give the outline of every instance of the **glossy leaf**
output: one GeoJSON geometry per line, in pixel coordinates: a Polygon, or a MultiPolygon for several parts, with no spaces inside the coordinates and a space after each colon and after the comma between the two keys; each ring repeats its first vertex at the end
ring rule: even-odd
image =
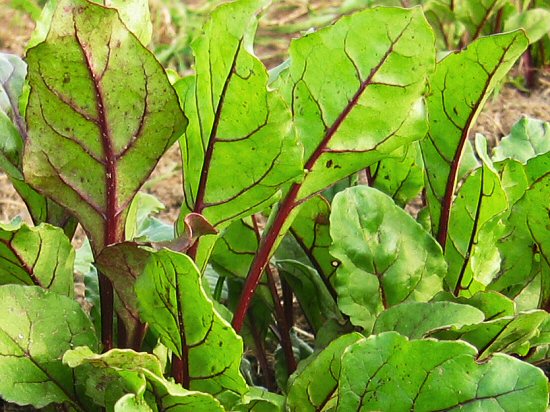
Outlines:
{"type": "Polygon", "coordinates": [[[297,131],[304,145],[307,174],[296,195],[297,199],[303,199],[335,183],[341,179],[380,160],[396,149],[424,136],[426,130],[425,113],[421,97],[424,91],[427,75],[432,71],[434,63],[433,35],[420,9],[375,8],[342,18],[334,25],[293,42],[290,49],[291,62],[287,90],[292,107],[297,131]]]}
{"type": "Polygon", "coordinates": [[[11,284],[34,285],[72,298],[74,294],[73,268],[75,256],[75,252],[70,242],[61,229],[45,224],[33,228],[23,225],[15,230],[11,230],[0,224],[0,284],[11,284]]]}
{"type": "Polygon", "coordinates": [[[335,403],[337,392],[337,386],[341,365],[341,357],[346,348],[356,342],[360,341],[365,338],[358,333],[351,333],[338,338],[333,341],[323,350],[300,364],[298,370],[291,377],[289,383],[289,388],[286,403],[286,410],[301,412],[328,410],[330,405],[335,403]]]}
{"type": "Polygon", "coordinates": [[[477,39],[464,50],[458,53],[452,53],[438,63],[431,81],[431,94],[428,98],[428,109],[430,120],[428,136],[421,142],[421,146],[426,173],[426,191],[433,231],[441,245],[446,245],[450,211],[457,182],[459,167],[466,142],[470,131],[487,98],[498,83],[506,74],[527,46],[527,40],[522,32],[514,32],[477,39]]]}
{"type": "Polygon", "coordinates": [[[37,408],[44,407],[52,403],[65,403],[78,411],[89,410],[81,401],[75,389],[74,377],[70,368],[62,364],[61,359],[64,352],[75,346],[86,345],[96,349],[98,345],[91,323],[77,302],[69,298],[34,287],[15,285],[0,286],[0,363],[0,398],[23,405],[32,405],[37,408]]]}
{"type": "Polygon", "coordinates": [[[483,312],[469,305],[446,302],[406,302],[390,308],[381,313],[376,320],[373,329],[373,334],[377,334],[388,331],[395,331],[411,339],[420,339],[432,331],[440,329],[444,329],[452,327],[458,328],[465,325],[481,323],[485,317],[483,312]]]}
{"type": "Polygon", "coordinates": [[[187,366],[190,389],[217,394],[224,390],[242,393],[247,389],[244,380],[240,374],[239,367],[242,354],[242,341],[229,325],[215,310],[211,301],[204,292],[199,271],[189,256],[166,250],[162,250],[153,254],[136,283],[135,288],[142,318],[147,321],[163,343],[177,355],[187,366]]]}
{"type": "Polygon", "coordinates": [[[281,188],[301,174],[301,150],[291,128],[289,109],[278,95],[267,88],[268,75],[264,66],[252,53],[251,43],[256,23],[256,15],[265,4],[264,0],[246,0],[222,5],[215,10],[204,27],[203,35],[196,39],[192,45],[195,58],[196,75],[182,79],[175,85],[190,120],[190,124],[181,143],[185,179],[184,184],[185,200],[181,217],[190,212],[200,213],[215,227],[227,226],[230,222],[252,214],[275,202],[281,188]],[[228,170],[232,176],[228,180],[228,170]]]}
{"type": "Polygon", "coordinates": [[[27,113],[29,138],[25,147],[24,168],[26,180],[57,202],[73,212],[88,233],[95,252],[99,251],[106,245],[123,239],[126,210],[136,192],[155,166],[159,158],[184,130],[186,122],[179,108],[178,100],[162,68],[151,53],[129,32],[120,20],[116,11],[79,0],[61,0],[57,8],[46,40],[28,51],[30,93],[27,113]],[[96,22],[100,21],[105,30],[98,31],[96,22]]]}
{"type": "Polygon", "coordinates": [[[488,158],[486,151],[486,142],[479,134],[476,138],[476,146],[479,156],[483,161],[483,166],[470,174],[461,186],[454,201],[451,211],[445,256],[449,269],[445,280],[450,290],[454,291],[455,295],[464,294],[471,295],[480,290],[484,290],[500,269],[500,257],[496,243],[501,234],[500,218],[504,215],[508,207],[506,194],[502,186],[497,172],[488,158]]]}
{"type": "Polygon", "coordinates": [[[443,301],[452,302],[472,306],[482,311],[484,314],[487,321],[506,316],[514,316],[516,312],[514,302],[506,296],[494,291],[481,291],[470,297],[465,297],[463,296],[457,297],[448,292],[442,292],[436,295],[432,300],[432,302],[439,302],[443,301]]]}
{"type": "Polygon", "coordinates": [[[455,331],[433,332],[433,336],[439,339],[448,339],[453,340],[460,339],[470,343],[479,349],[478,359],[484,359],[497,352],[516,354],[522,345],[538,334],[538,329],[548,316],[547,312],[539,311],[522,312],[514,316],[507,316],[474,325],[469,325],[459,328],[455,331]]]}
{"type": "Polygon", "coordinates": [[[389,332],[360,341],[348,347],[343,357],[339,380],[337,411],[374,410],[395,411],[424,410],[428,411],[445,410],[515,410],[519,404],[528,411],[544,412],[547,405],[548,390],[546,378],[540,369],[506,355],[496,354],[488,361],[480,364],[475,362],[476,350],[465,342],[446,342],[431,340],[416,340],[410,341],[396,333],[389,332]]]}
{"type": "Polygon", "coordinates": [[[503,138],[495,149],[493,157],[493,161],[501,161],[505,159],[513,159],[525,164],[530,159],[550,151],[550,123],[539,120],[526,117],[522,117],[517,123],[512,126],[511,133],[503,138]]]}
{"type": "Polygon", "coordinates": [[[423,187],[423,170],[422,159],[420,153],[420,148],[416,142],[410,145],[400,148],[390,156],[377,163],[369,167],[369,185],[381,191],[394,199],[397,204],[403,207],[420,193],[423,187]]]}
{"type": "Polygon", "coordinates": [[[375,189],[359,186],[338,193],[334,199],[331,217],[331,236],[333,240],[331,252],[341,263],[336,274],[335,287],[338,294],[338,304],[341,310],[350,316],[352,323],[362,327],[369,331],[372,327],[376,316],[385,309],[405,301],[427,301],[442,289],[442,278],[447,270],[440,247],[430,235],[406,212],[395,204],[392,199],[375,189]]]}

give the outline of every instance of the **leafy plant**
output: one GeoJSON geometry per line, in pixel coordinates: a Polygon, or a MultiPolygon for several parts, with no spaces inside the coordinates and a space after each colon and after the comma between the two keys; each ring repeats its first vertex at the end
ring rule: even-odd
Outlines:
{"type": "MultiPolygon", "coordinates": [[[[46,6],[24,62],[13,55],[0,56],[0,166],[25,200],[35,224],[32,228],[17,221],[0,226],[0,397],[20,405],[82,411],[231,410],[235,411],[470,410],[545,411],[548,405],[548,372],[550,289],[550,247],[548,203],[550,196],[549,123],[523,118],[491,153],[483,136],[470,133],[486,100],[530,44],[521,30],[477,38],[466,48],[436,61],[436,37],[421,8],[367,8],[292,42],[289,61],[270,73],[252,51],[258,14],[268,5],[263,0],[240,0],[217,7],[194,42],[195,74],[171,82],[153,54],[144,45],[150,41],[150,23],[141,1],[102,5],[82,0],[63,0],[46,6]],[[185,197],[178,220],[169,225],[153,216],[162,206],[139,190],[162,155],[178,139],[182,152],[185,197]],[[77,220],[89,239],[75,252],[70,242],[77,220]],[[84,278],[87,293],[75,293],[74,271],[84,278]],[[142,20],[131,12],[141,10],[142,20]]],[[[464,26],[477,24],[473,11],[464,26]]]]}

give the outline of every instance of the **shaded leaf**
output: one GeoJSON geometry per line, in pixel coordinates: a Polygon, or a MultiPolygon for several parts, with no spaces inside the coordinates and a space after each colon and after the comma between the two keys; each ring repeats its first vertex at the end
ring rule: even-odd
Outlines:
{"type": "Polygon", "coordinates": [[[232,408],[232,411],[241,412],[249,411],[254,412],[283,412],[284,410],[285,397],[279,394],[273,393],[258,387],[251,387],[242,397],[239,403],[232,408]]]}
{"type": "Polygon", "coordinates": [[[550,123],[539,120],[526,117],[522,117],[519,121],[512,126],[511,133],[503,138],[494,150],[493,161],[501,161],[505,159],[513,159],[524,164],[530,159],[550,151],[550,123]]]}
{"type": "Polygon", "coordinates": [[[331,236],[333,240],[331,252],[341,263],[336,273],[335,286],[338,296],[338,305],[343,312],[349,315],[353,323],[370,331],[377,315],[385,309],[405,301],[427,301],[442,289],[442,278],[447,270],[440,247],[430,235],[406,212],[397,206],[387,195],[369,187],[359,186],[340,192],[334,199],[331,217],[331,236]]]}
{"type": "Polygon", "coordinates": [[[318,331],[327,320],[333,318],[339,320],[343,320],[335,300],[331,295],[329,291],[317,272],[312,268],[297,261],[289,260],[277,260],[278,272],[282,277],[290,286],[304,314],[314,331],[318,331]]]}
{"type": "Polygon", "coordinates": [[[441,292],[436,295],[432,301],[433,302],[449,301],[475,307],[483,312],[486,320],[496,319],[505,316],[514,316],[516,312],[514,302],[506,296],[494,291],[481,291],[470,297],[463,297],[465,296],[456,297],[448,292],[441,292]]]}
{"type": "Polygon", "coordinates": [[[420,193],[423,187],[423,166],[418,142],[398,149],[388,157],[369,167],[370,180],[369,185],[381,191],[394,199],[397,204],[403,207],[420,193]]]}
{"type": "Polygon", "coordinates": [[[211,301],[204,292],[199,271],[189,256],[166,250],[162,250],[152,254],[135,286],[142,318],[148,322],[164,344],[174,352],[184,363],[188,371],[190,389],[217,394],[226,389],[242,394],[246,388],[244,380],[239,371],[239,367],[242,354],[242,341],[227,322],[216,312],[211,301]]]}
{"type": "Polygon", "coordinates": [[[459,328],[465,325],[473,324],[477,324],[483,321],[485,317],[482,311],[468,305],[449,302],[405,302],[390,308],[381,313],[376,320],[373,329],[373,334],[377,334],[388,331],[395,331],[411,339],[420,339],[430,332],[435,330],[448,328],[452,327],[459,328]]]}
{"type": "Polygon", "coordinates": [[[531,8],[531,9],[511,15],[504,23],[503,31],[510,31],[522,28],[525,31],[530,43],[534,43],[540,40],[543,36],[547,36],[550,31],[550,10],[542,8],[531,8]]]}
{"type": "Polygon", "coordinates": [[[325,349],[318,353],[313,355],[305,361],[300,363],[297,370],[291,377],[289,381],[289,388],[286,403],[286,410],[291,411],[316,411],[327,410],[329,405],[334,402],[337,395],[337,385],[340,372],[342,354],[348,346],[365,338],[360,333],[352,333],[340,337],[331,342],[325,349]]]}
{"type": "Polygon", "coordinates": [[[61,0],[58,5],[46,40],[28,51],[30,93],[27,113],[29,138],[25,147],[24,164],[25,177],[31,184],[74,213],[89,235],[93,248],[97,253],[106,245],[122,240],[127,209],[136,192],[155,166],[159,158],[184,130],[186,121],[179,108],[178,99],[158,61],[126,28],[120,20],[116,11],[80,0],[61,0]],[[97,25],[100,20],[104,30],[98,31],[97,25]]]}
{"type": "MultiPolygon", "coordinates": [[[[138,302],[134,288],[137,278],[141,275],[148,260],[151,252],[145,249],[138,247],[135,243],[125,242],[106,247],[97,258],[97,267],[103,275],[110,279],[116,292],[115,309],[119,319],[119,322],[123,322],[125,331],[125,342],[119,342],[119,345],[133,348],[139,351],[145,332],[145,325],[141,320],[139,315],[138,302]]],[[[120,335],[119,340],[124,338],[120,335]]]]}
{"type": "Polygon", "coordinates": [[[126,220],[125,233],[125,239],[130,240],[141,240],[151,242],[167,241],[173,239],[174,235],[174,227],[163,222],[153,216],[166,208],[155,196],[140,191],[135,196],[130,206],[126,220]]]}
{"type": "Polygon", "coordinates": [[[431,340],[410,340],[392,331],[362,340],[348,347],[342,358],[338,389],[338,400],[337,411],[374,410],[395,411],[424,410],[428,411],[445,410],[514,410],[520,405],[530,411],[542,412],[546,410],[548,391],[546,377],[538,368],[503,354],[496,354],[487,362],[479,364],[475,362],[476,350],[465,342],[446,342],[431,340]]]}
{"type": "Polygon", "coordinates": [[[492,27],[491,23],[491,18],[506,4],[507,0],[463,0],[458,2],[457,2],[455,14],[457,19],[461,21],[465,25],[467,30],[470,34],[471,38],[475,40],[482,34],[490,34],[492,27]]]}
{"type": "Polygon", "coordinates": [[[527,40],[522,32],[512,32],[478,39],[461,52],[450,54],[438,63],[434,74],[431,79],[431,94],[428,98],[428,109],[430,120],[428,136],[420,143],[426,172],[426,191],[433,232],[442,246],[446,244],[450,210],[457,182],[459,167],[464,149],[470,130],[489,95],[497,84],[505,75],[527,46],[527,40]]]}
{"type": "Polygon", "coordinates": [[[0,224],[0,284],[10,284],[35,285],[72,298],[74,294],[73,267],[75,256],[75,252],[70,242],[61,229],[46,224],[33,228],[23,225],[15,230],[11,230],[0,224]]]}
{"type": "Polygon", "coordinates": [[[0,363],[0,397],[7,401],[40,408],[53,403],[65,403],[79,411],[91,410],[80,399],[74,388],[74,377],[70,368],[62,364],[61,359],[64,352],[75,346],[86,345],[96,349],[98,345],[91,323],[82,310],[77,302],[64,296],[49,292],[37,287],[14,285],[0,286],[0,363]]]}

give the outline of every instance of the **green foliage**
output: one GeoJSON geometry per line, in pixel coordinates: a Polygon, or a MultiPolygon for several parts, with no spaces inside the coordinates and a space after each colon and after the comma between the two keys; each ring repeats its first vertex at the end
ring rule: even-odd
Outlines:
{"type": "MultiPolygon", "coordinates": [[[[262,0],[239,0],[216,7],[192,44],[195,74],[169,77],[148,48],[152,28],[145,0],[92,2],[85,0],[62,0],[46,3],[25,60],[0,53],[0,166],[26,203],[36,227],[15,222],[0,224],[0,398],[17,404],[77,411],[220,411],[491,410],[544,412],[548,405],[548,368],[550,356],[550,152],[548,123],[523,117],[489,154],[485,137],[469,135],[485,102],[529,45],[545,39],[547,3],[533,2],[542,12],[503,1],[418,1],[415,8],[366,8],[292,42],[289,61],[270,73],[252,51],[259,13],[268,5],[262,0]],[[182,152],[184,200],[177,223],[166,223],[154,216],[164,207],[155,197],[138,192],[160,158],[177,139],[182,152]],[[88,237],[75,254],[70,242],[77,220],[88,237]],[[434,41],[440,49],[470,45],[437,61],[434,41]],[[75,293],[73,272],[86,283],[86,294],[75,293]],[[489,36],[501,26],[527,30],[489,36]]],[[[357,3],[400,5],[398,1],[371,1],[357,3]]]]}

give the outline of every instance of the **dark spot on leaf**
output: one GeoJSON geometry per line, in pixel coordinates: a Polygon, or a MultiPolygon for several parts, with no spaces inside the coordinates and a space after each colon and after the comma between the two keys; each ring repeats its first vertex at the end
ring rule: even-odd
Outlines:
{"type": "Polygon", "coordinates": [[[333,162],[332,160],[328,160],[326,163],[326,167],[329,168],[332,166],[333,162]]]}

